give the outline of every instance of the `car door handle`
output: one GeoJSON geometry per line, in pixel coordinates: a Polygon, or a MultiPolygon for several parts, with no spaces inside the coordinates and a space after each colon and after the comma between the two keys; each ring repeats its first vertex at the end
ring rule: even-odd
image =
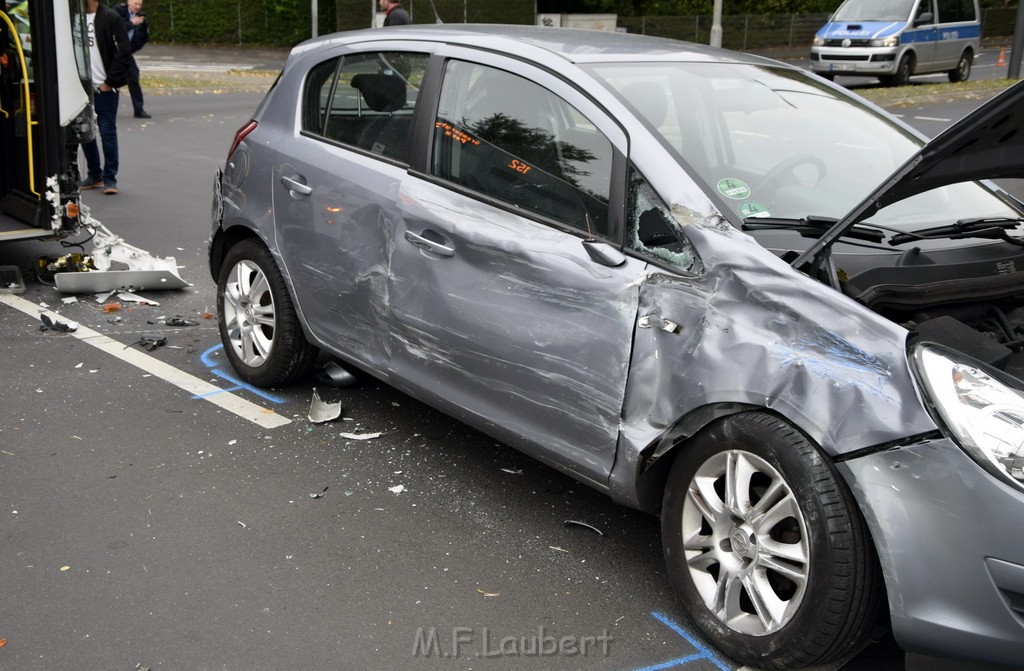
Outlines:
{"type": "Polygon", "coordinates": [[[420,235],[415,234],[411,231],[405,231],[405,239],[421,249],[444,257],[453,257],[455,253],[454,249],[420,235]]]}
{"type": "Polygon", "coordinates": [[[297,179],[281,176],[281,183],[291,191],[303,195],[309,195],[312,191],[311,187],[296,180],[297,179]]]}

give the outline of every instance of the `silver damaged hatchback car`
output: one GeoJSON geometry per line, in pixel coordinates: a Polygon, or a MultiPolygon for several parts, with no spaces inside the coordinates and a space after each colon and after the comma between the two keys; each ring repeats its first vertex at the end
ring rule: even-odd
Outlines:
{"type": "Polygon", "coordinates": [[[254,385],[279,386],[303,377],[322,350],[636,508],[660,514],[667,572],[683,609],[709,641],[742,664],[781,669],[820,664],[851,655],[879,621],[889,623],[899,645],[920,654],[1016,665],[1024,655],[1024,206],[987,179],[1024,176],[1024,84],[1009,89],[930,143],[898,120],[816,76],[770,60],[667,40],[611,33],[473,25],[384,29],[331,35],[296,46],[276,83],[234,140],[226,164],[216,177],[210,258],[225,351],[241,377],[254,385]]]}

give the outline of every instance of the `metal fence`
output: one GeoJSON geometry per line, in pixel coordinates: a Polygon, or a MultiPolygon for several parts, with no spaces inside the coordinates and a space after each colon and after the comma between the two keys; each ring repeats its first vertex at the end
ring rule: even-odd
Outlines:
{"type": "MultiPolygon", "coordinates": [[[[282,10],[283,3],[272,0],[146,0],[145,8],[153,41],[168,43],[242,45],[249,46],[291,46],[311,35],[310,2],[292,3],[301,9],[290,13],[282,10]]],[[[723,47],[742,51],[778,47],[809,46],[815,33],[827,20],[828,13],[727,15],[722,17],[723,47]]],[[[443,22],[536,24],[535,0],[504,0],[494,3],[471,3],[466,0],[432,0],[443,22]]],[[[710,38],[711,14],[689,16],[664,16],[618,17],[618,29],[632,32],[707,44],[710,38]]],[[[370,26],[377,0],[318,0],[318,34],[370,26]]],[[[1017,8],[983,8],[982,27],[984,37],[1013,36],[1017,8]]],[[[415,23],[435,23],[434,14],[429,0],[403,0],[415,23]]]]}

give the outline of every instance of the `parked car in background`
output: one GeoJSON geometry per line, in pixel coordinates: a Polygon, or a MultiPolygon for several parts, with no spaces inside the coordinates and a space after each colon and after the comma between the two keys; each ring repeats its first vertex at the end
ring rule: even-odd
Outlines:
{"type": "Polygon", "coordinates": [[[822,78],[767,59],[644,36],[555,29],[466,25],[341,33],[298,45],[250,122],[239,130],[216,180],[209,255],[225,352],[244,381],[268,387],[298,380],[324,351],[630,505],[661,515],[666,569],[681,606],[707,638],[735,660],[761,668],[799,668],[850,656],[879,621],[889,622],[899,644],[916,653],[1012,664],[1024,655],[1024,380],[1024,205],[982,179],[1024,175],[1024,85],[1018,85],[930,144],[903,123],[822,78]]]}
{"type": "Polygon", "coordinates": [[[831,80],[837,75],[878,77],[885,85],[905,86],[912,75],[946,72],[951,83],[969,79],[974,57],[979,51],[981,34],[980,13],[977,0],[845,0],[814,37],[811,52],[811,70],[831,80]]]}

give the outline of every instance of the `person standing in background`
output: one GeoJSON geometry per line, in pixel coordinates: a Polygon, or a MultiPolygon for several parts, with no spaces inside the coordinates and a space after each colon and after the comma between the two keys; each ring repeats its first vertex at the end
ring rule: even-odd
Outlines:
{"type": "Polygon", "coordinates": [[[387,14],[383,24],[384,26],[407,25],[412,23],[411,17],[403,7],[400,1],[390,0],[378,0],[379,8],[387,14]]]}
{"type": "Polygon", "coordinates": [[[148,23],[145,16],[142,12],[143,0],[127,0],[127,2],[116,5],[114,9],[121,17],[125,23],[131,47],[132,55],[130,62],[128,76],[128,87],[134,112],[134,117],[147,119],[152,117],[144,109],[143,95],[140,83],[140,71],[133,54],[140,50],[149,41],[148,23]]]}
{"type": "Polygon", "coordinates": [[[99,147],[95,139],[83,145],[87,166],[87,176],[80,184],[81,190],[103,188],[103,192],[108,195],[118,193],[116,178],[118,167],[118,148],[116,122],[119,100],[118,88],[126,84],[131,56],[131,47],[124,23],[116,12],[100,4],[100,0],[86,0],[86,17],[91,66],[91,76],[94,89],[93,101],[103,150],[103,163],[101,168],[99,147]]]}

